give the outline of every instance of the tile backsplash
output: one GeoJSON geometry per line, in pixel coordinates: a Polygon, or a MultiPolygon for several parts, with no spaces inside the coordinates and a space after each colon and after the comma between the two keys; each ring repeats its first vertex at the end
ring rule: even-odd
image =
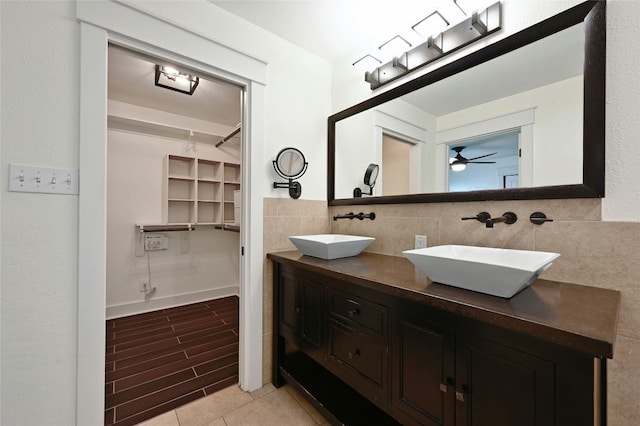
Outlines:
{"type": "MultiPolygon", "coordinates": [[[[376,241],[366,251],[402,257],[402,251],[413,248],[415,235],[427,235],[428,246],[447,244],[461,244],[556,252],[562,254],[541,277],[551,280],[619,290],[623,294],[614,357],[609,363],[609,424],[631,425],[640,419],[640,407],[636,402],[640,397],[640,325],[640,222],[601,222],[601,201],[597,199],[575,199],[413,204],[335,206],[327,208],[326,201],[278,199],[264,199],[264,253],[296,249],[287,239],[288,235],[322,233],[342,233],[375,237],[376,241]],[[500,223],[490,230],[476,220],[461,221],[462,217],[473,216],[484,210],[496,218],[509,210],[517,214],[518,220],[513,226],[500,223]],[[331,220],[331,216],[351,212],[375,212],[376,220],[331,220]],[[543,211],[553,221],[536,226],[529,221],[530,213],[543,211]]],[[[263,376],[265,383],[270,381],[272,306],[272,274],[271,263],[265,259],[264,277],[265,295],[264,323],[265,367],[263,376]]]]}

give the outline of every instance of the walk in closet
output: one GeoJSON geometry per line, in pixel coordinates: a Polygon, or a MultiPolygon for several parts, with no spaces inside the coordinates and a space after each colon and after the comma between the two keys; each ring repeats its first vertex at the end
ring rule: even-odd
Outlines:
{"type": "Polygon", "coordinates": [[[110,46],[107,122],[107,274],[105,318],[107,322],[106,362],[107,382],[105,424],[126,424],[167,408],[175,401],[192,400],[222,386],[237,383],[238,302],[240,278],[240,256],[242,157],[241,88],[190,69],[156,58],[147,57],[116,46],[110,46]],[[145,400],[147,393],[160,394],[165,392],[167,401],[145,400]],[[155,386],[156,381],[166,381],[175,376],[176,383],[164,389],[155,386]],[[190,88],[190,92],[168,87],[182,79],[190,88]],[[196,370],[198,389],[185,378],[196,370]],[[171,354],[162,352],[170,343],[179,345],[171,354]],[[177,395],[174,386],[184,387],[185,396],[177,395]],[[140,400],[140,404],[130,404],[129,394],[140,400]],[[125,330],[121,324],[135,324],[135,328],[125,330]],[[158,84],[159,74],[166,79],[166,83],[158,84]],[[141,413],[131,409],[143,405],[141,413]],[[165,69],[177,69],[172,75],[165,69]]]}

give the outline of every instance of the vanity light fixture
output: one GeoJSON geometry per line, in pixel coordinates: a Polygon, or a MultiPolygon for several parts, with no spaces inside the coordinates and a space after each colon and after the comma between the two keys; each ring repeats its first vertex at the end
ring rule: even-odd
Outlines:
{"type": "Polygon", "coordinates": [[[491,0],[453,0],[454,4],[466,15],[471,15],[475,11],[481,10],[487,8],[491,4],[491,0]]]}
{"type": "Polygon", "coordinates": [[[377,67],[382,64],[382,61],[371,55],[367,54],[351,65],[364,72],[373,70],[377,67]]]}
{"type": "Polygon", "coordinates": [[[385,56],[389,58],[393,58],[397,57],[408,50],[412,45],[405,39],[401,35],[396,35],[396,36],[384,43],[378,48],[385,56]]]}
{"type": "MultiPolygon", "coordinates": [[[[469,17],[452,26],[438,11],[433,13],[412,27],[415,32],[425,37],[427,41],[400,54],[395,54],[391,60],[365,72],[365,81],[369,83],[372,90],[403,76],[488,35],[501,29],[502,25],[501,1],[495,1],[489,6],[468,14],[459,0],[454,3],[469,17]],[[445,24],[445,29],[439,31],[428,24],[438,23],[445,24]]],[[[397,38],[399,42],[405,41],[405,50],[410,44],[400,36],[396,37],[379,47],[381,49],[397,38]]],[[[485,5],[486,0],[482,0],[485,5]]]]}
{"type": "Polygon", "coordinates": [[[190,95],[192,95],[199,83],[199,77],[189,74],[184,73],[173,67],[161,65],[156,65],[155,72],[155,86],[162,87],[171,90],[190,95]]]}
{"type": "Polygon", "coordinates": [[[414,31],[424,38],[427,39],[434,37],[441,33],[449,26],[449,22],[437,11],[436,11],[431,14],[416,24],[411,27],[414,31]]]}

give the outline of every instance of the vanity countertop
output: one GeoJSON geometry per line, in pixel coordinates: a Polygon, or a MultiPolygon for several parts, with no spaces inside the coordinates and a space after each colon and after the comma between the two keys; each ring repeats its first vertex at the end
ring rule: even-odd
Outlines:
{"type": "Polygon", "coordinates": [[[362,252],[359,256],[332,260],[326,260],[305,256],[296,250],[284,252],[270,253],[266,256],[275,262],[291,265],[398,297],[418,302],[428,306],[521,333],[596,356],[612,358],[620,303],[620,292],[606,289],[539,279],[530,286],[510,299],[505,299],[439,284],[431,281],[406,258],[362,252]]]}

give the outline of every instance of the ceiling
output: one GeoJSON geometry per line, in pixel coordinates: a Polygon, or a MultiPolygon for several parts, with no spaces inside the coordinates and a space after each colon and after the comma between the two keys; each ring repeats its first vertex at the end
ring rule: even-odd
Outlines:
{"type": "MultiPolygon", "coordinates": [[[[241,121],[241,98],[242,90],[238,86],[196,73],[200,77],[200,81],[193,95],[189,95],[155,86],[155,63],[163,64],[165,62],[110,44],[108,62],[108,98],[119,101],[167,112],[207,121],[211,121],[229,126],[234,127],[241,121]]],[[[176,67],[182,70],[189,72],[183,67],[176,67]]]]}
{"type": "Polygon", "coordinates": [[[399,33],[411,42],[420,41],[418,35],[412,31],[411,27],[434,11],[446,9],[449,15],[461,20],[464,16],[453,4],[452,0],[265,0],[244,0],[240,1],[218,0],[208,0],[212,3],[332,63],[345,57],[354,62],[399,33]]]}

